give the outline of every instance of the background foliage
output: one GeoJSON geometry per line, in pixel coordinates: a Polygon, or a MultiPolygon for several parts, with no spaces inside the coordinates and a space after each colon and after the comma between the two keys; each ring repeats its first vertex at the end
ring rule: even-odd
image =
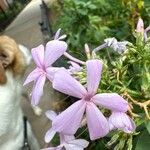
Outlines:
{"type": "Polygon", "coordinates": [[[135,28],[135,25],[140,15],[144,20],[146,25],[148,25],[150,21],[150,14],[147,12],[150,12],[150,4],[149,0],[144,1],[144,0],[107,0],[65,0],[62,2],[61,0],[57,0],[53,9],[58,12],[59,16],[57,20],[52,27],[56,30],[55,31],[59,28],[63,29],[64,33],[67,33],[68,38],[67,41],[70,46],[70,51],[77,56],[84,59],[83,52],[83,47],[85,43],[90,44],[92,48],[98,45],[106,38],[111,37],[115,37],[120,40],[127,39],[133,41],[135,40],[131,35],[135,28]]]}

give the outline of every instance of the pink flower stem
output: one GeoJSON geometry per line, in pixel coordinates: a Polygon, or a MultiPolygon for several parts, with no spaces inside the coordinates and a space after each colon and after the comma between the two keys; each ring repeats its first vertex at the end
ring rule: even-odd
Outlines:
{"type": "Polygon", "coordinates": [[[85,62],[78,59],[72,56],[66,52],[65,51],[64,56],[73,61],[80,64],[85,65],[85,62]]]}

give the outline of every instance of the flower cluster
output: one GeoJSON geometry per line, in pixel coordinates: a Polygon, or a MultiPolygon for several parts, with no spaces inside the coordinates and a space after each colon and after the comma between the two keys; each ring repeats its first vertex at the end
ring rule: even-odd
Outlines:
{"type": "MultiPolygon", "coordinates": [[[[60,145],[56,147],[47,148],[47,150],[53,150],[58,149],[60,150],[64,148],[68,150],[75,150],[79,149],[82,150],[88,146],[88,141],[81,139],[75,139],[75,135],[77,131],[81,126],[81,123],[85,118],[87,126],[89,134],[91,140],[95,140],[105,136],[112,130],[118,129],[123,131],[127,133],[132,133],[135,129],[135,125],[131,118],[128,116],[127,112],[129,108],[129,104],[123,97],[116,93],[97,93],[98,90],[103,68],[103,63],[101,60],[92,58],[84,62],[70,55],[66,51],[68,46],[66,42],[60,40],[65,39],[65,34],[59,38],[60,30],[58,30],[53,40],[48,42],[45,47],[42,45],[32,49],[31,53],[34,61],[37,67],[29,74],[24,84],[25,85],[32,81],[34,81],[33,89],[31,94],[32,98],[31,103],[33,105],[38,105],[40,99],[43,94],[43,87],[45,83],[46,79],[50,81],[54,89],[62,93],[75,97],[78,100],[75,102],[65,110],[57,115],[55,112],[51,111],[46,112],[46,116],[52,121],[52,126],[47,132],[45,136],[45,142],[49,143],[57,132],[60,136],[60,145]],[[67,70],[65,67],[53,67],[53,63],[63,55],[68,58],[71,65],[67,70]],[[83,71],[83,68],[85,68],[87,77],[86,78],[86,84],[82,85],[78,80],[74,78],[74,73],[79,71],[83,71]],[[105,116],[103,109],[109,110],[109,115],[105,116]],[[83,65],[82,68],[79,64],[83,65]]],[[[126,44],[129,42],[118,42],[115,38],[105,39],[105,44],[122,53],[126,48],[126,44]]],[[[87,44],[86,46],[86,52],[87,50],[87,44]]]]}

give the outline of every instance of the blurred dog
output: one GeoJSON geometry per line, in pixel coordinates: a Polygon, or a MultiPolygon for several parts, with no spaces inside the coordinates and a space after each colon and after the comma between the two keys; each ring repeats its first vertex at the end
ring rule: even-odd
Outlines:
{"type": "MultiPolygon", "coordinates": [[[[20,104],[21,97],[22,93],[21,80],[27,65],[28,65],[30,60],[29,61],[30,56],[28,51],[27,50],[27,49],[22,46],[19,47],[16,42],[12,39],[6,36],[0,36],[0,150],[20,150],[24,143],[24,130],[23,117],[23,113],[20,104]]],[[[31,150],[38,150],[40,149],[36,139],[35,138],[33,134],[29,122],[27,125],[28,137],[28,139],[30,147],[31,150]]]]}

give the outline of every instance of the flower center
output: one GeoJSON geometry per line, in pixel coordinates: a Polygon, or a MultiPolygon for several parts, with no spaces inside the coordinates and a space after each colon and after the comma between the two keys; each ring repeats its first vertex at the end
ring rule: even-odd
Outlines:
{"type": "Polygon", "coordinates": [[[85,101],[90,101],[92,97],[92,95],[87,94],[84,98],[85,101]]]}
{"type": "Polygon", "coordinates": [[[41,74],[46,75],[46,71],[40,68],[40,70],[41,74]]]}

